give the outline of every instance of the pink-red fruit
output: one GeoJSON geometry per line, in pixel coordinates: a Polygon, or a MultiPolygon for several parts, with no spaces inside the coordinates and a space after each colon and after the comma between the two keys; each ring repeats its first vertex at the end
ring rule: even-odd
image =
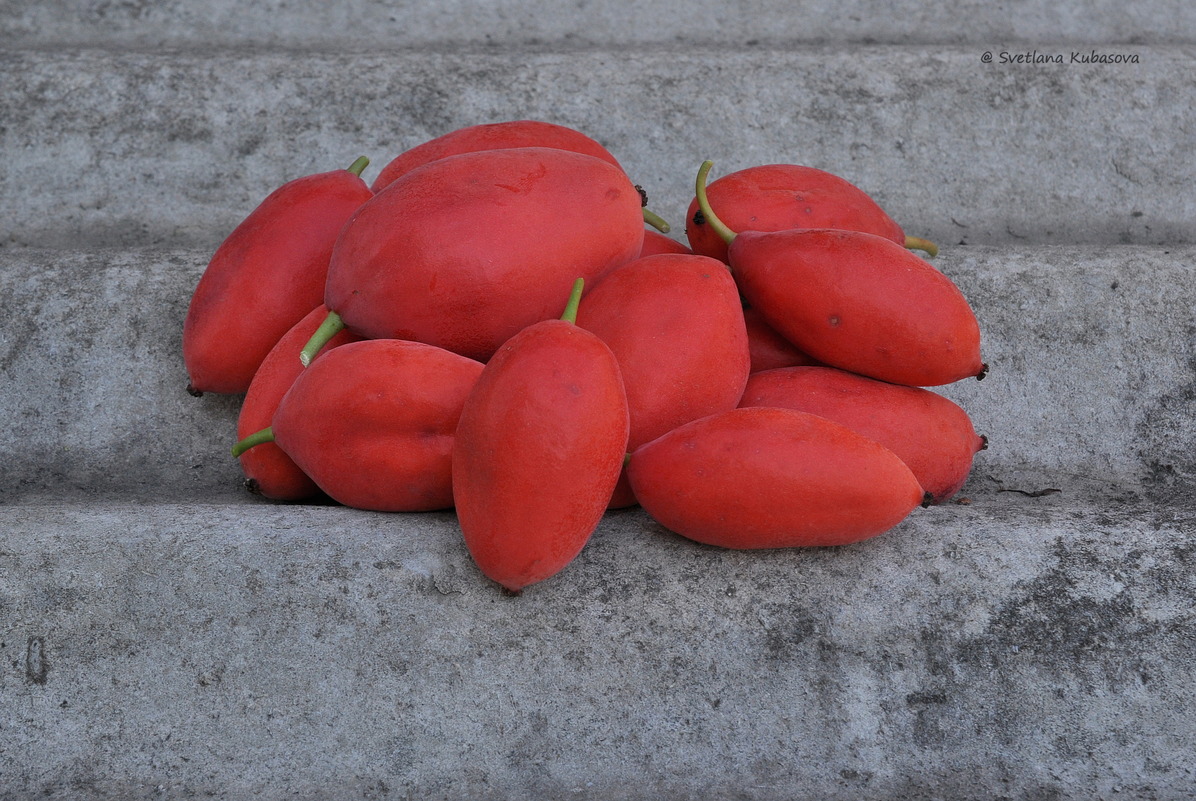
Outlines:
{"type": "Polygon", "coordinates": [[[678,428],[632,452],[628,468],[629,481],[642,507],[666,528],[698,542],[730,548],[745,549],[839,545],[870,538],[893,528],[923,501],[923,490],[907,466],[893,452],[837,423],[806,413],[776,408],[741,408],[697,420],[678,428]]]}
{"type": "Polygon", "coordinates": [[[965,482],[972,468],[974,454],[986,447],[986,439],[976,433],[966,412],[954,402],[929,390],[886,383],[827,367],[800,366],[754,373],[749,379],[740,406],[777,407],[807,412],[835,421],[887,447],[907,464],[933,503],[940,503],[955,495],[965,482]]]}

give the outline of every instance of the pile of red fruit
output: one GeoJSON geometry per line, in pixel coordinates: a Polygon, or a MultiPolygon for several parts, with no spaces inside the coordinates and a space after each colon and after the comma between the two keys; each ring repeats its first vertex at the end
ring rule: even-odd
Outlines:
{"type": "Polygon", "coordinates": [[[960,490],[984,441],[959,405],[925,388],[984,375],[977,320],[959,288],[909,247],[934,252],[933,244],[907,236],[864,192],[828,172],[790,164],[748,168],[705,185],[710,163],[701,165],[685,227],[690,248],[644,226],[668,227],[644,207],[643,194],[604,147],[575,130],[543,122],[520,121],[467,127],[418,146],[392,160],[369,188],[360,177],[365,158],[347,169],[292,180],[271,194],[220,246],[195,290],[184,327],[183,352],[192,392],[244,393],[235,446],[249,486],[269,498],[295,501],[322,495],[348,506],[386,512],[455,508],[467,547],[484,574],[513,592],[558,573],[581,551],[607,509],[639,504],[663,526],[694,540],[733,549],[845,544],[887,532],[920,505],[943,502],[960,490]]]}

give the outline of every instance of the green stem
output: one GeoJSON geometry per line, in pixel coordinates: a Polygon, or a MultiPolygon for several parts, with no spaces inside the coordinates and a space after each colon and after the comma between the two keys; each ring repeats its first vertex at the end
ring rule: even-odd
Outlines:
{"type": "Polygon", "coordinates": [[[695,192],[702,214],[713,230],[729,245],[737,234],[730,230],[714,213],[710,207],[706,191],[706,179],[713,165],[712,161],[708,160],[703,162],[698,172],[695,184],[695,192]]]}
{"type": "Polygon", "coordinates": [[[246,437],[235,444],[232,449],[232,456],[239,457],[247,450],[257,445],[274,441],[274,434],[271,427],[267,427],[246,437]]]}
{"type": "Polygon", "coordinates": [[[578,308],[584,285],[584,278],[579,277],[574,284],[567,304],[561,319],[572,324],[576,324],[576,319],[578,308]]]}
{"type": "Polygon", "coordinates": [[[646,208],[642,209],[643,218],[646,223],[662,233],[668,234],[672,228],[665,220],[655,213],[646,208]]]}
{"type": "Polygon", "coordinates": [[[906,235],[904,246],[908,249],[912,249],[921,250],[925,252],[932,258],[938,255],[938,247],[932,242],[926,239],[906,235]]]}
{"type": "Polygon", "coordinates": [[[301,362],[305,367],[309,365],[322,348],[338,333],[345,328],[345,324],[339,315],[333,311],[329,311],[328,315],[314,333],[302,350],[299,357],[301,362]]]}
{"type": "Polygon", "coordinates": [[[362,156],[357,158],[348,169],[348,171],[359,177],[370,162],[366,156],[362,156]]]}

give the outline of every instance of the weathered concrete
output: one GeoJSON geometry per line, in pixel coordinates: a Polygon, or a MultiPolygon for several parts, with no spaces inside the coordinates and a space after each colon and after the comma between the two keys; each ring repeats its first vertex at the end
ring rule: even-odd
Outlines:
{"type": "Polygon", "coordinates": [[[845,548],[737,553],[698,545],[662,531],[636,510],[609,515],[580,557],[563,574],[509,598],[474,569],[450,515],[382,515],[330,507],[137,503],[0,507],[0,605],[5,619],[0,670],[0,783],[7,799],[364,798],[793,799],[1192,798],[1196,739],[1189,712],[1196,700],[1193,558],[1196,512],[1192,504],[1150,505],[1115,495],[1062,494],[1033,499],[1014,493],[977,494],[971,505],[921,509],[889,535],[845,548]]]}
{"type": "Polygon", "coordinates": [[[548,42],[607,47],[677,42],[720,49],[763,43],[860,43],[981,44],[1075,42],[1189,42],[1196,38],[1196,12],[1190,4],[1173,0],[1145,0],[1131,4],[1109,0],[1058,3],[1050,0],[1022,0],[1014,5],[965,0],[930,4],[854,0],[794,3],[790,0],[740,0],[731,3],[714,0],[644,3],[585,0],[565,4],[542,0],[444,0],[439,3],[350,1],[331,3],[293,3],[277,0],[248,4],[227,0],[206,0],[200,4],[174,0],[103,2],[99,0],[0,1],[0,44],[104,45],[222,47],[236,46],[317,47],[345,50],[421,46],[448,48],[463,44],[524,47],[548,42]]]}
{"type": "Polygon", "coordinates": [[[367,177],[402,150],[461,126],[530,116],[574,126],[604,143],[647,190],[654,208],[680,229],[698,166],[705,157],[716,160],[715,175],[770,161],[804,163],[838,173],[870,192],[909,232],[945,243],[1173,244],[1196,241],[1196,167],[1189,155],[1196,150],[1196,69],[1188,47],[1130,46],[1115,49],[1139,57],[1140,64],[983,64],[979,47],[790,48],[698,51],[667,47],[581,51],[401,51],[382,54],[74,51],[57,49],[0,51],[0,150],[7,155],[0,182],[1,241],[34,246],[145,245],[211,247],[269,192],[288,179],[345,166],[363,152],[374,160],[367,177]]]}
{"type": "MultiPolygon", "coordinates": [[[[934,263],[960,285],[975,307],[982,327],[984,355],[992,367],[989,377],[939,388],[967,409],[992,446],[977,457],[976,472],[990,486],[1055,486],[1071,477],[1166,492],[1171,485],[1196,483],[1196,338],[1196,287],[1189,279],[1194,249],[971,247],[946,247],[934,263]]],[[[239,397],[188,395],[181,355],[182,322],[191,293],[211,253],[196,250],[74,251],[8,249],[0,252],[0,291],[7,311],[0,325],[0,360],[7,386],[0,396],[0,415],[20,434],[0,439],[0,500],[62,496],[127,495],[168,499],[225,497],[239,485],[239,466],[230,456],[239,397]]]]}

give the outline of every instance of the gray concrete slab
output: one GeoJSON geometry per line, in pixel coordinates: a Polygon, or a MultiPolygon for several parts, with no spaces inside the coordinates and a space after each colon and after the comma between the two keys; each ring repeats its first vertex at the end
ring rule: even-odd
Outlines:
{"type": "MultiPolygon", "coordinates": [[[[1096,47],[1100,53],[1135,56],[1130,64],[982,64],[982,46],[702,49],[671,47],[574,51],[520,50],[403,51],[359,55],[317,52],[121,52],[60,49],[0,51],[0,147],[7,164],[0,176],[0,242],[38,246],[145,245],[213,247],[262,197],[288,179],[345,166],[362,153],[374,159],[367,178],[400,151],[460,126],[518,118],[540,118],[576,127],[604,143],[648,192],[654,209],[680,229],[697,167],[706,157],[716,160],[714,176],[753,164],[792,161],[839,173],[869,192],[910,232],[948,244],[1080,243],[1097,244],[1172,244],[1196,241],[1196,169],[1190,155],[1196,148],[1196,78],[1191,47],[1129,46],[1096,47]]],[[[1044,45],[1039,51],[1065,57],[1092,49],[1044,45]]]]}
{"type": "MultiPolygon", "coordinates": [[[[934,263],[957,282],[977,311],[991,373],[984,381],[963,381],[939,390],[963,405],[992,446],[976,458],[975,487],[1043,488],[1081,477],[1107,485],[1167,494],[1172,487],[1196,483],[1196,392],[1196,288],[1190,280],[1194,248],[955,247],[946,247],[934,263]]],[[[233,442],[239,396],[189,396],[181,356],[181,329],[189,298],[210,255],[207,251],[162,249],[82,251],[0,249],[0,292],[7,310],[0,322],[0,362],[5,380],[0,393],[0,417],[12,425],[0,440],[0,503],[32,498],[112,496],[170,499],[226,499],[239,492],[240,470],[227,451],[233,442]]]]}
{"type": "Polygon", "coordinates": [[[1067,489],[1057,496],[984,493],[971,503],[920,510],[891,533],[857,545],[831,549],[734,552],[696,545],[663,531],[635,510],[610,515],[568,570],[516,597],[505,596],[474,569],[450,514],[390,515],[334,508],[113,502],[0,506],[0,728],[0,782],[6,799],[364,798],[791,799],[1192,798],[1196,730],[1189,712],[1196,700],[1193,555],[1196,513],[1190,501],[1161,505],[1067,489]]]}
{"type": "Polygon", "coordinates": [[[517,46],[552,42],[602,46],[681,42],[721,47],[746,46],[753,42],[790,43],[882,43],[1121,42],[1149,43],[1193,41],[1196,37],[1196,12],[1190,4],[1173,0],[1148,0],[1130,5],[1109,0],[1072,1],[1024,0],[1013,5],[961,0],[933,4],[868,0],[833,2],[757,0],[637,3],[626,0],[583,0],[565,5],[544,0],[447,0],[440,2],[350,0],[336,3],[289,3],[279,0],[248,4],[227,0],[207,0],[199,4],[173,0],[113,3],[94,0],[45,0],[35,3],[9,0],[0,3],[0,43],[76,45],[207,46],[259,45],[344,48],[472,45],[517,46]]]}

